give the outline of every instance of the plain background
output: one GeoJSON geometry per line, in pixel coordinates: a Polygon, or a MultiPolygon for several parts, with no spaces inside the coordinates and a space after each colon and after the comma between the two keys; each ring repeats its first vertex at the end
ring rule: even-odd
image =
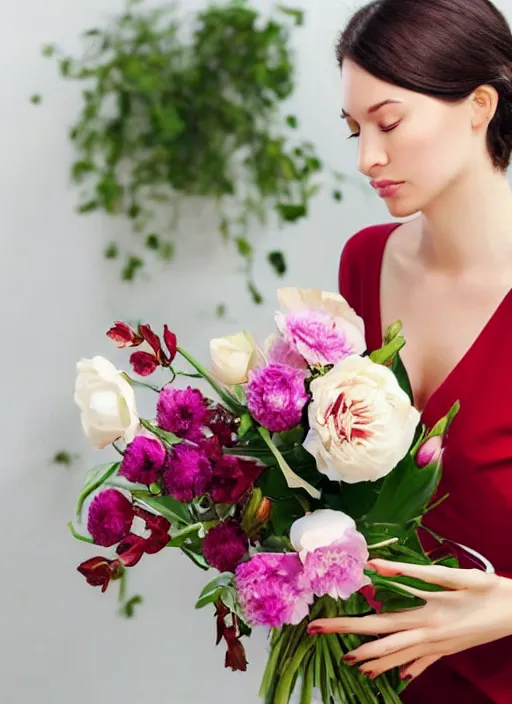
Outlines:
{"type": "MultiPolygon", "coordinates": [[[[356,171],[356,147],[340,120],[340,81],[333,53],[337,33],[359,0],[311,0],[287,4],[306,8],[306,23],[294,36],[297,59],[297,91],[287,108],[299,116],[301,134],[314,142],[322,158],[334,168],[357,179],[359,185],[344,185],[344,202],[337,205],[326,192],[316,198],[308,220],[280,231],[271,227],[255,234],[257,279],[267,301],[257,309],[246,295],[237,257],[222,245],[204,204],[196,204],[178,232],[176,261],[168,266],[153,266],[150,276],[133,284],[121,284],[117,265],[105,262],[101,252],[112,235],[129,240],[129,227],[123,220],[75,214],[78,192],[69,185],[68,171],[74,155],[66,134],[80,107],[80,87],[58,77],[55,63],[41,58],[40,45],[54,42],[72,54],[80,51],[79,33],[123,8],[120,0],[18,0],[4,5],[0,46],[2,91],[0,180],[2,208],[0,271],[2,410],[0,598],[0,700],[6,704],[139,704],[155,701],[189,704],[231,702],[255,703],[265,659],[266,633],[260,629],[248,643],[249,669],[244,675],[223,669],[224,648],[214,648],[214,610],[194,611],[195,598],[209,578],[176,550],[145,558],[130,574],[129,593],[143,593],[144,601],[131,621],[117,615],[117,586],[104,594],[86,585],[75,566],[97,551],[72,539],[66,528],[86,469],[111,457],[91,450],[83,437],[72,397],[76,360],[101,353],[122,367],[128,356],[116,351],[104,334],[114,319],[145,319],[157,328],[167,321],[185,346],[206,362],[209,338],[250,327],[259,337],[273,331],[276,280],[265,261],[267,250],[283,247],[290,266],[282,284],[336,289],[338,256],[347,238],[362,226],[390,220],[385,205],[373,195],[356,171]],[[71,468],[52,464],[52,456],[61,449],[80,455],[71,468]],[[215,315],[215,304],[226,303],[229,315],[221,321],[215,315]],[[37,108],[28,99],[37,92],[44,97],[37,108]]],[[[502,0],[495,3],[512,18],[512,1],[502,0]]],[[[187,11],[206,5],[205,0],[185,0],[187,11]]],[[[270,0],[254,0],[254,5],[266,13],[272,6],[270,0]]],[[[151,413],[151,400],[141,397],[141,410],[151,413]]]]}

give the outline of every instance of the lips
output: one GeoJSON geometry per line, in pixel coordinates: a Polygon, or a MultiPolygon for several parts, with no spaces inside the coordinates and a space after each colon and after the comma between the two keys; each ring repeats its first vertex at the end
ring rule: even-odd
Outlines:
{"type": "Polygon", "coordinates": [[[401,182],[389,180],[373,180],[370,182],[371,186],[377,190],[378,190],[389,187],[390,186],[394,186],[403,184],[405,182],[401,182]]]}

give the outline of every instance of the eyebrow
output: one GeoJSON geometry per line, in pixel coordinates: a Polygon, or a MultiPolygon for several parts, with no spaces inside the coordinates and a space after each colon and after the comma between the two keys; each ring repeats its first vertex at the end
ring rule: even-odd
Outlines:
{"type": "MultiPolygon", "coordinates": [[[[401,103],[402,101],[395,99],[386,99],[372,106],[367,110],[367,114],[371,114],[375,112],[384,106],[388,104],[392,104],[401,103]]],[[[352,116],[342,108],[341,116],[343,120],[352,116]]]]}

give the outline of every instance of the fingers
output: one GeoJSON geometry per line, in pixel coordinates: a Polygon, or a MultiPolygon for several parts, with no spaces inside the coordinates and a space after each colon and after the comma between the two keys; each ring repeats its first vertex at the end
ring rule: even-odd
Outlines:
{"type": "Polygon", "coordinates": [[[347,617],[314,620],[308,626],[308,634],[313,636],[323,633],[347,633],[365,635],[373,635],[386,634],[416,628],[422,625],[424,618],[421,608],[398,612],[375,615],[347,617]]]}
{"type": "Polygon", "coordinates": [[[426,656],[433,656],[435,652],[435,644],[424,643],[400,650],[387,656],[369,661],[362,665],[359,669],[362,673],[373,679],[378,676],[391,669],[412,663],[417,660],[426,656]]]}
{"type": "Polygon", "coordinates": [[[368,568],[376,570],[381,576],[397,576],[401,575],[419,579],[425,582],[446,588],[455,590],[482,587],[487,585],[489,576],[477,569],[459,569],[451,568],[439,565],[421,565],[399,562],[394,562],[378,559],[368,561],[368,568]]]}
{"type": "Polygon", "coordinates": [[[344,656],[343,660],[349,664],[353,664],[367,660],[375,660],[392,654],[398,651],[424,643],[427,639],[427,635],[424,629],[413,629],[399,632],[381,639],[374,640],[361,646],[344,656]]]}
{"type": "Polygon", "coordinates": [[[417,677],[421,674],[431,665],[441,658],[443,656],[437,655],[427,655],[419,658],[407,666],[403,668],[400,674],[401,679],[406,680],[410,680],[417,677]]]}

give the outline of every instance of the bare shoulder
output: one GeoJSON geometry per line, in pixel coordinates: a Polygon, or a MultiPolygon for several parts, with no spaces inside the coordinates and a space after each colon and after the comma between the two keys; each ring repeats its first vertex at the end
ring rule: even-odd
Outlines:
{"type": "Polygon", "coordinates": [[[382,265],[383,273],[391,272],[395,276],[403,277],[414,276],[419,265],[419,260],[418,255],[421,238],[421,229],[420,218],[419,218],[402,223],[391,233],[385,247],[382,265]]]}

